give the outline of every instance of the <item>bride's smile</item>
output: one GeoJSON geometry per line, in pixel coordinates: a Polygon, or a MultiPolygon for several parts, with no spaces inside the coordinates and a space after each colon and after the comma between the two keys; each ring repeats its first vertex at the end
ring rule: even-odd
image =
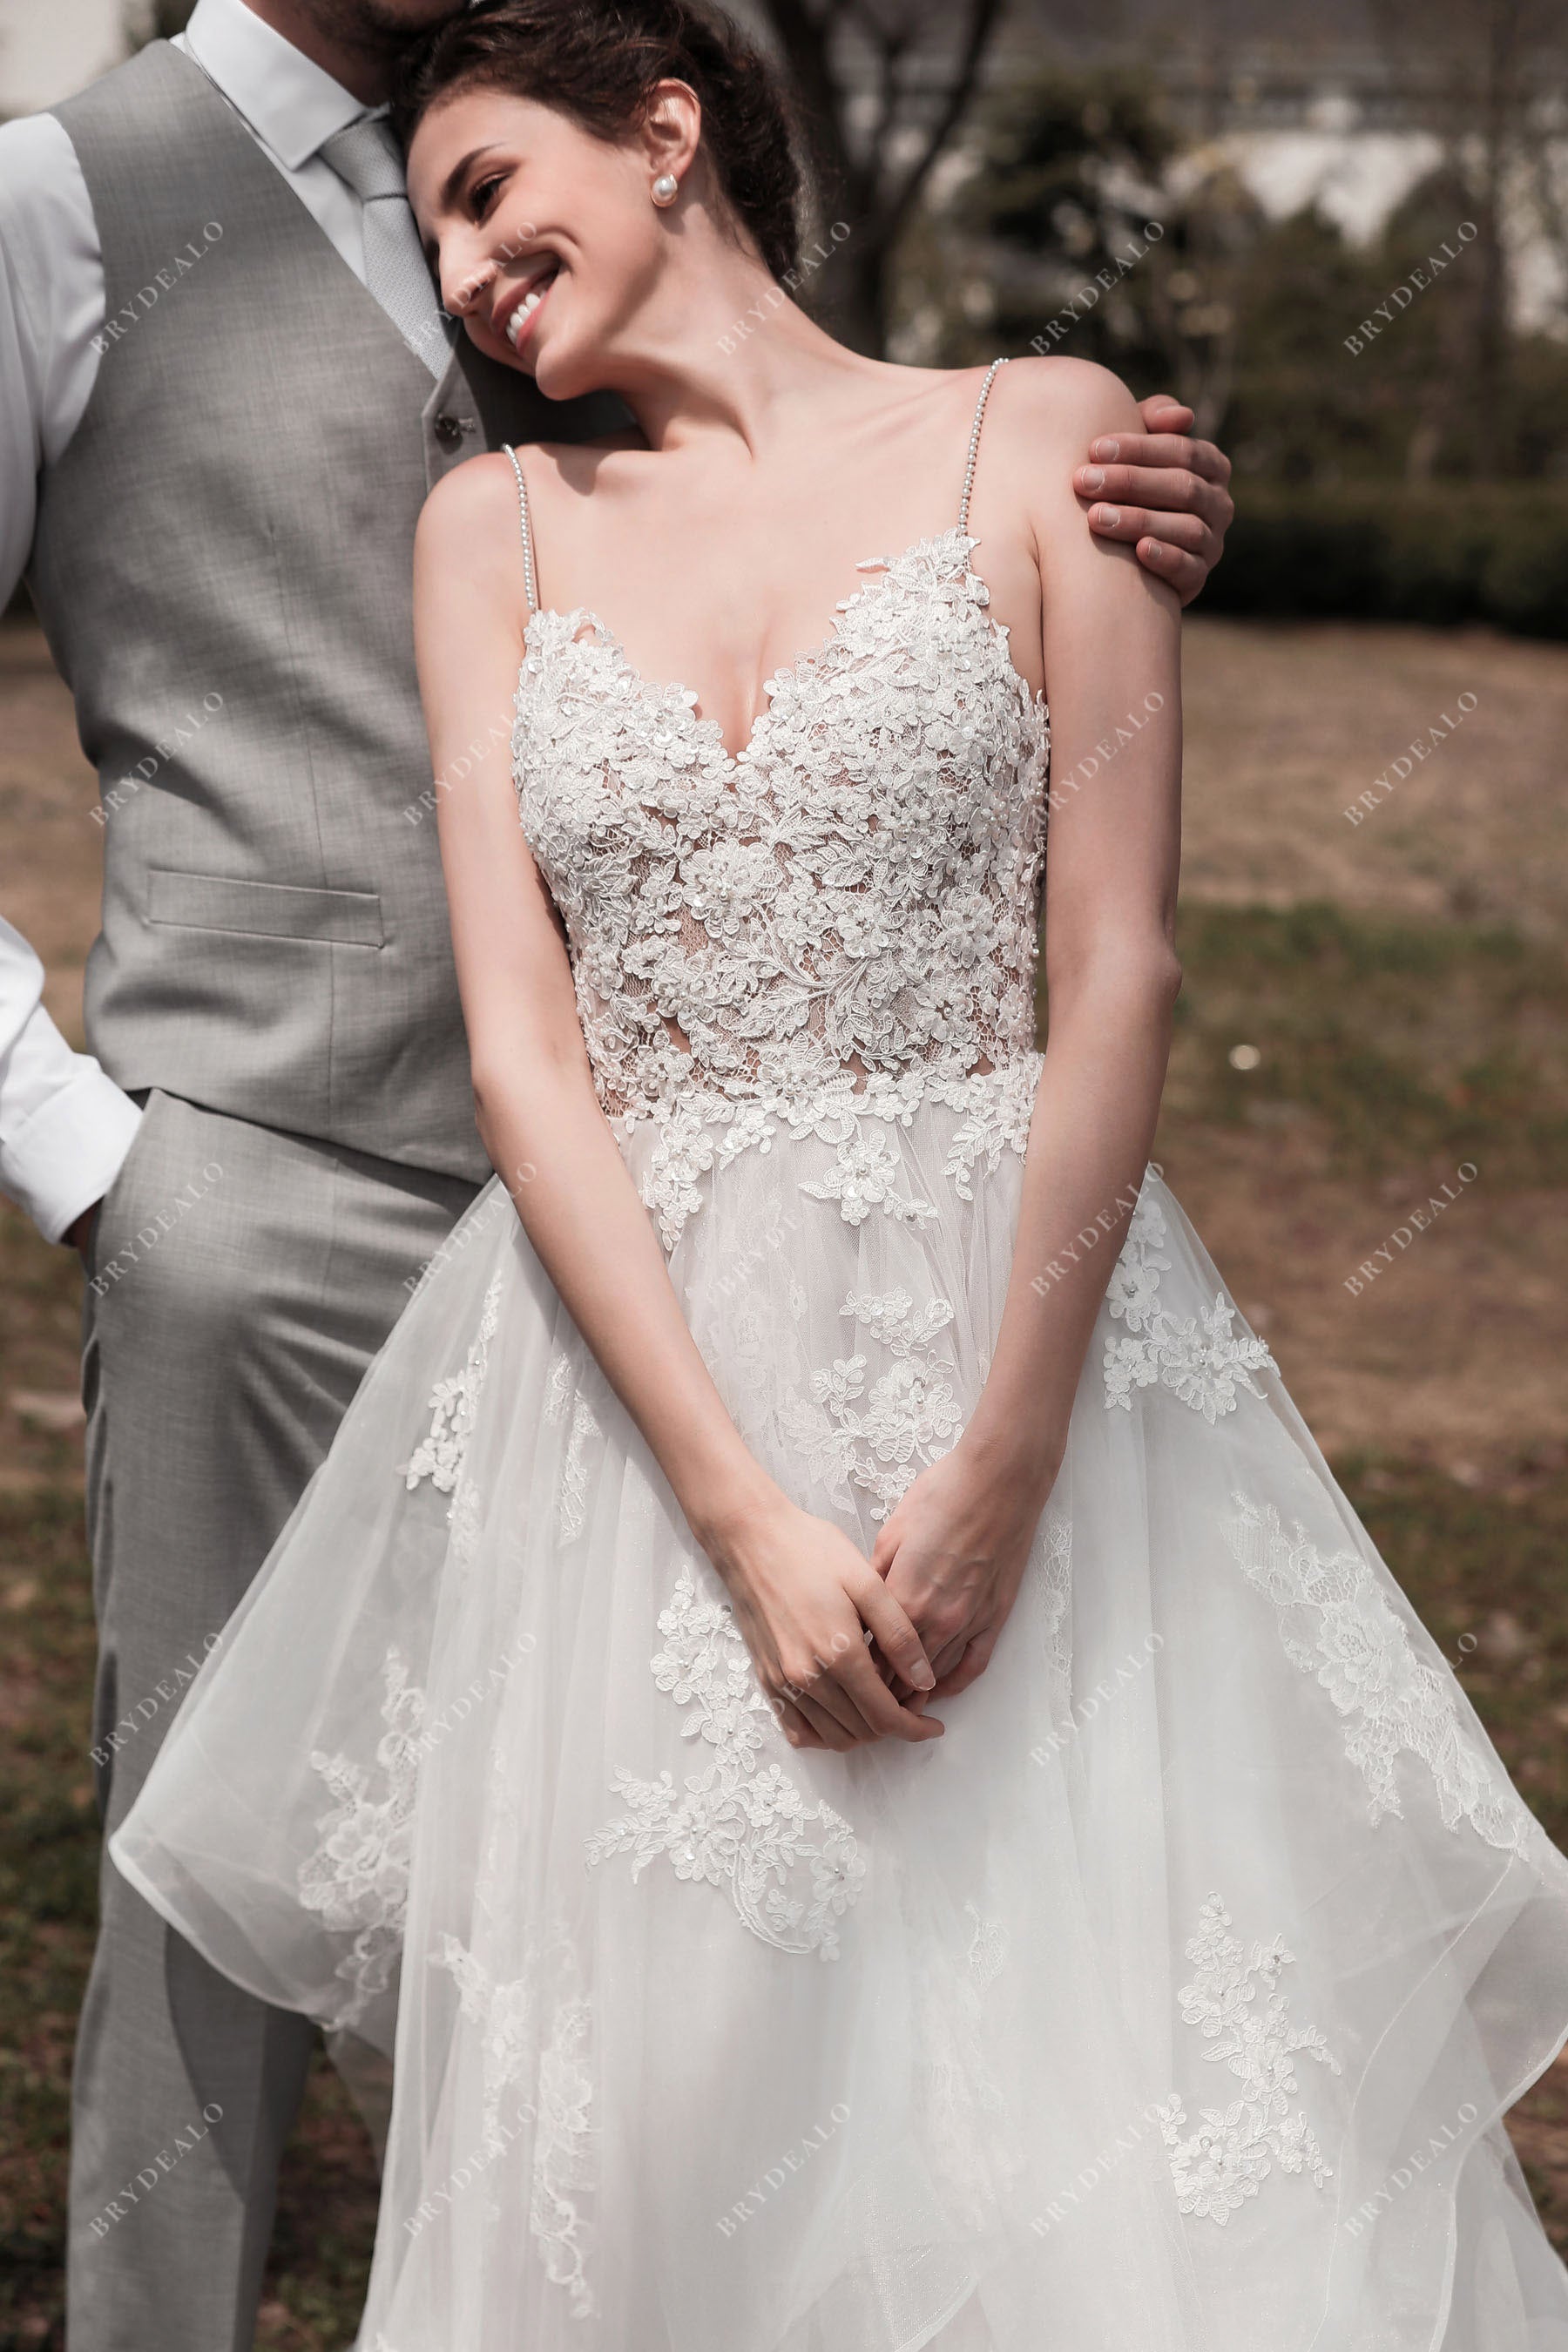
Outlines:
{"type": "Polygon", "coordinates": [[[515,352],[520,352],[526,334],[533,325],[535,317],[560,272],[562,265],[553,256],[541,259],[537,271],[529,277],[525,289],[516,307],[504,320],[501,332],[515,352]]]}

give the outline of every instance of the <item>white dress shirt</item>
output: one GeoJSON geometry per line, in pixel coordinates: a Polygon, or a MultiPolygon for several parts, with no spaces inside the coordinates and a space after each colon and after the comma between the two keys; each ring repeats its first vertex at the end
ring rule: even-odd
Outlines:
{"type": "MultiPolygon", "coordinates": [[[[26,565],[35,525],[37,474],[66,449],[86,409],[100,356],[93,342],[106,323],[100,242],[88,190],[68,134],[47,113],[0,126],[0,607],[8,602],[26,565]]],[[[0,919],[0,1183],[53,1242],[106,1192],[129,1147],[141,1112],[90,1055],[73,1053],[40,1003],[42,967],[22,935],[0,919]]],[[[318,155],[321,142],[366,111],[363,104],[239,0],[200,0],[177,43],[225,96],[356,276],[364,278],[362,205],[346,184],[318,155]]]]}

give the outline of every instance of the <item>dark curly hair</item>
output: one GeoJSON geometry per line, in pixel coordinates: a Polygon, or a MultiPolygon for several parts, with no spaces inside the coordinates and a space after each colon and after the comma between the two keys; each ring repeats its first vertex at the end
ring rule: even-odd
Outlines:
{"type": "Polygon", "coordinates": [[[405,61],[392,101],[391,123],[405,147],[419,119],[438,99],[465,88],[491,88],[530,98],[560,112],[596,137],[616,142],[638,128],[656,84],[671,78],[690,86],[702,109],[702,142],[728,205],[776,279],[796,268],[800,256],[801,178],[789,111],[773,73],[727,16],[692,0],[479,0],[416,46],[405,61]]]}

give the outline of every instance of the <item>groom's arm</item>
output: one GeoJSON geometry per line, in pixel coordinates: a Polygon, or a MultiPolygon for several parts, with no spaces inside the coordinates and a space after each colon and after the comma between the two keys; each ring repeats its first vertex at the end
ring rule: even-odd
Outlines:
{"type": "Polygon", "coordinates": [[[1223,552],[1224,538],[1236,509],[1228,490],[1231,462],[1212,441],[1188,438],[1194,413],[1167,394],[1153,394],[1138,404],[1145,430],[1096,438],[1073,478],[1074,488],[1087,507],[1089,526],[1097,536],[1132,542],[1141,565],[1173,586],[1184,606],[1198,594],[1223,552]]]}
{"type": "MultiPolygon", "coordinates": [[[[39,115],[0,127],[0,610],[8,604],[30,553],[38,474],[68,444],[86,404],[97,362],[92,340],[103,324],[103,280],[91,204],[68,135],[52,117],[39,115]]],[[[142,1114],[90,1055],[73,1052],[41,1003],[43,968],[24,937],[0,919],[0,1186],[29,1215],[47,1240],[84,1243],[93,1209],[122,1163],[142,1114]]]]}
{"type": "Polygon", "coordinates": [[[84,1243],[90,1212],[108,1189],[129,1148],[142,1113],[89,1055],[74,1053],[41,1004],[43,966],[22,935],[0,918],[0,1187],[28,1214],[47,1240],[84,1243]]]}

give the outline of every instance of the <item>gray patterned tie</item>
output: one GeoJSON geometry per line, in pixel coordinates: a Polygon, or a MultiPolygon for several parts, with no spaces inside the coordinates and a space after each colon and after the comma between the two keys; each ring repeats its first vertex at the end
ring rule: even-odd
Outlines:
{"type": "Polygon", "coordinates": [[[363,202],[366,289],[392,320],[409,346],[438,380],[445,374],[451,348],[448,325],[442,314],[407,201],[403,161],[385,121],[363,117],[324,141],[319,154],[363,202]]]}

